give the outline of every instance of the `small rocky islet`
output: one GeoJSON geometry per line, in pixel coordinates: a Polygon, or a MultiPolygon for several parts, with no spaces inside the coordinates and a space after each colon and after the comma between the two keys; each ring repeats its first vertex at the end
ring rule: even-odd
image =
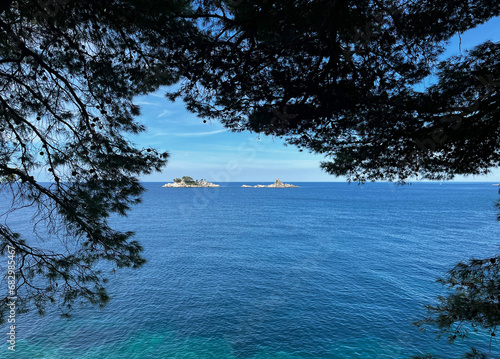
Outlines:
{"type": "Polygon", "coordinates": [[[273,184],[267,185],[257,185],[253,186],[247,185],[242,185],[243,188],[298,188],[299,186],[284,183],[278,178],[273,184]]]}
{"type": "Polygon", "coordinates": [[[185,176],[181,178],[177,178],[173,180],[173,183],[168,183],[163,185],[162,187],[183,188],[208,187],[220,187],[220,185],[212,183],[209,182],[204,179],[199,180],[195,180],[189,176],[185,176]]]}

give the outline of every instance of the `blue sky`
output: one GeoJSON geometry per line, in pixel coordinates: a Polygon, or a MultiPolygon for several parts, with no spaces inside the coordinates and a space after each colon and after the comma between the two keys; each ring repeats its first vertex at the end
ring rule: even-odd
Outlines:
{"type": "MultiPolygon", "coordinates": [[[[272,182],[278,177],[285,182],[294,182],[317,181],[324,182],[345,180],[324,173],[319,167],[319,163],[326,158],[322,156],[306,152],[301,152],[294,146],[284,146],[283,140],[248,132],[238,133],[230,133],[218,122],[203,123],[203,119],[199,118],[185,110],[184,104],[180,101],[173,103],[165,98],[166,89],[162,89],[152,94],[136,98],[135,103],[140,105],[142,113],[138,120],[147,126],[147,132],[130,139],[140,146],[156,148],[170,153],[169,163],[162,172],[143,177],[142,181],[171,182],[174,178],[188,175],[194,178],[202,178],[217,182],[272,182]]],[[[444,56],[457,55],[485,40],[500,41],[500,16],[483,25],[461,35],[461,47],[458,36],[452,39],[444,56]]],[[[483,181],[500,182],[500,170],[496,170],[489,176],[457,178],[456,181],[483,181]]]]}

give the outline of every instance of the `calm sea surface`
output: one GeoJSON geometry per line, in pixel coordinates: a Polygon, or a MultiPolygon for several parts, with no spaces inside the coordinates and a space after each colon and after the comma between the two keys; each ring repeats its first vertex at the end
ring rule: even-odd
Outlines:
{"type": "MultiPolygon", "coordinates": [[[[421,333],[412,323],[425,315],[424,304],[431,304],[444,289],[434,281],[460,260],[496,254],[500,239],[500,228],[493,203],[498,197],[495,187],[484,183],[416,183],[410,186],[397,186],[392,184],[300,183],[298,189],[264,189],[240,188],[242,183],[224,184],[221,188],[195,189],[161,188],[162,183],[145,183],[148,190],[141,205],[135,207],[128,217],[112,219],[118,229],[136,231],[136,237],[144,246],[148,263],[139,270],[120,270],[110,277],[109,290],[114,300],[103,310],[89,307],[75,310],[73,319],[60,319],[54,312],[42,318],[31,314],[18,316],[16,354],[7,351],[7,325],[1,326],[5,339],[0,351],[0,358],[239,358],[244,359],[283,358],[403,358],[425,352],[438,354],[445,358],[458,358],[471,344],[488,350],[489,341],[482,336],[474,336],[471,341],[450,345],[443,339],[438,341],[432,332],[421,333]]],[[[492,342],[493,354],[498,356],[500,343],[492,342]]]]}

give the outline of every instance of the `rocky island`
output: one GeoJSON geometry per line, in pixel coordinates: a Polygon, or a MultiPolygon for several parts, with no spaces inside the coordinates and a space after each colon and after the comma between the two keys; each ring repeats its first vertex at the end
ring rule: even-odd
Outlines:
{"type": "Polygon", "coordinates": [[[178,178],[174,179],[172,183],[168,183],[163,185],[162,187],[186,188],[201,187],[220,187],[220,185],[214,184],[209,182],[204,179],[199,180],[195,180],[191,177],[187,176],[183,176],[182,179],[178,178]]]}
{"type": "Polygon", "coordinates": [[[291,184],[286,184],[279,180],[279,177],[273,184],[267,185],[257,185],[253,186],[247,185],[242,185],[242,187],[247,188],[297,188],[299,187],[291,184]]]}

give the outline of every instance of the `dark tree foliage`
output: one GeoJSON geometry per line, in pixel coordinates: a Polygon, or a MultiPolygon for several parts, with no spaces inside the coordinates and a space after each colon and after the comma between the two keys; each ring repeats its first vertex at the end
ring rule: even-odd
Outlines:
{"type": "Polygon", "coordinates": [[[182,89],[171,97],[182,96],[190,109],[203,117],[221,120],[227,127],[236,131],[249,130],[285,138],[288,143],[325,155],[329,160],[321,165],[328,173],[345,176],[351,181],[384,180],[404,181],[414,176],[427,179],[449,179],[458,174],[482,174],[499,165],[500,132],[498,124],[500,71],[500,44],[488,42],[461,56],[438,63],[438,57],[443,51],[446,40],[500,14],[500,2],[487,0],[467,1],[416,1],[378,0],[295,1],[277,2],[265,0],[242,1],[205,1],[196,12],[207,30],[207,46],[191,53],[190,60],[183,65],[188,77],[182,89]],[[437,84],[423,89],[422,83],[432,75],[438,78],[437,84]]]}
{"type": "Polygon", "coordinates": [[[431,325],[438,328],[439,336],[446,335],[449,341],[453,342],[458,338],[466,338],[471,331],[486,330],[493,341],[495,339],[500,325],[500,256],[486,259],[473,259],[457,264],[452,270],[448,272],[446,277],[438,281],[450,289],[450,295],[438,297],[438,303],[427,307],[429,312],[428,316],[415,324],[424,329],[431,325]]]}
{"type": "MultiPolygon", "coordinates": [[[[166,1],[80,1],[68,0],[24,1],[2,1],[0,11],[0,172],[2,200],[11,199],[11,209],[1,215],[0,234],[0,253],[15,252],[16,264],[17,293],[7,293],[11,296],[17,295],[17,304],[27,309],[32,301],[42,314],[46,302],[54,302],[67,309],[80,300],[103,305],[109,300],[104,286],[106,273],[97,270],[97,263],[105,262],[114,267],[138,267],[144,263],[139,243],[131,239],[132,234],[109,227],[107,219],[113,213],[124,215],[131,205],[138,203],[143,189],[138,180],[138,176],[162,169],[169,155],[153,149],[138,149],[123,136],[144,131],[144,127],[134,120],[140,109],[131,102],[134,96],[147,93],[179,80],[178,65],[186,42],[194,28],[189,22],[173,15],[186,9],[186,2],[174,0],[166,1]],[[9,214],[24,207],[33,213],[34,232],[21,237],[9,223],[9,214]],[[45,184],[37,181],[39,174],[45,174],[50,182],[45,184]]],[[[2,314],[6,307],[4,297],[1,301],[2,314]]]]}

